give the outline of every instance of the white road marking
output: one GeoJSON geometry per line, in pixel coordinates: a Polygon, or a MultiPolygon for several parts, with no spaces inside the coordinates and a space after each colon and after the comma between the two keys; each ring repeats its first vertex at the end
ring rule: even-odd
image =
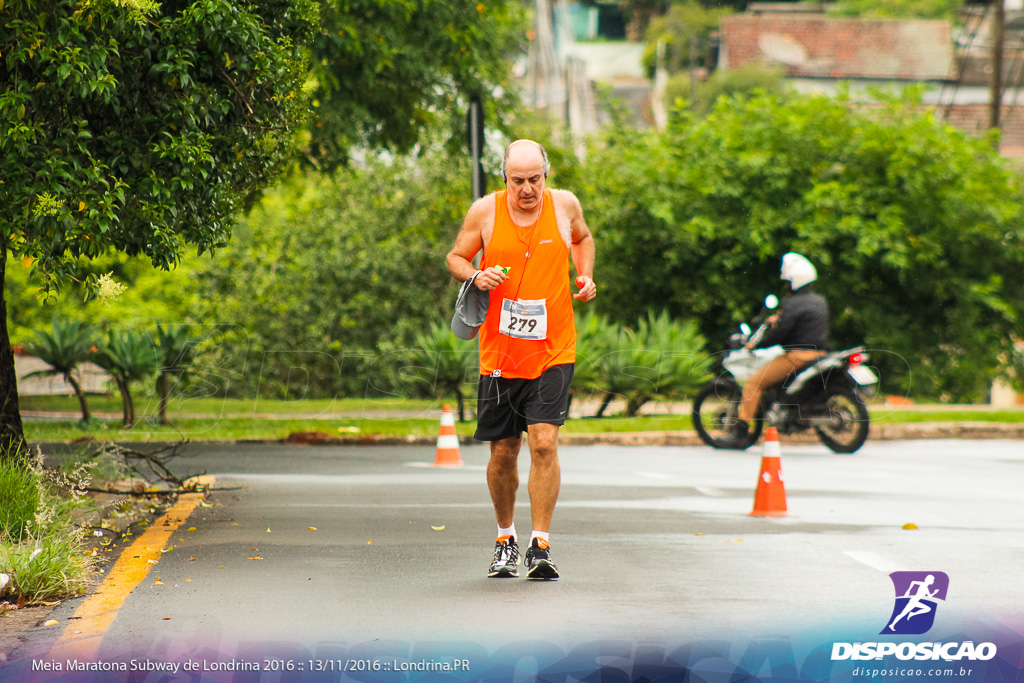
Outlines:
{"type": "Polygon", "coordinates": [[[673,475],[662,472],[646,471],[639,471],[634,473],[637,474],[635,475],[647,478],[663,480],[673,479],[675,477],[673,475]]]}
{"type": "Polygon", "coordinates": [[[867,566],[887,574],[898,571],[905,569],[896,561],[876,553],[868,551],[843,551],[843,554],[867,566]]]}
{"type": "Polygon", "coordinates": [[[729,494],[720,488],[703,486],[698,486],[694,489],[703,495],[711,497],[729,497],[729,494]]]}

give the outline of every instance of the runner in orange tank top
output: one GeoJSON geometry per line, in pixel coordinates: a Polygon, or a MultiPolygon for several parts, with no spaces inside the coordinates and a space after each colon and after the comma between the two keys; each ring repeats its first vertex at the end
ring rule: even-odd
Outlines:
{"type": "Polygon", "coordinates": [[[480,329],[481,376],[478,397],[478,423],[476,438],[492,443],[487,479],[499,530],[489,577],[518,577],[519,550],[514,522],[515,501],[519,482],[517,460],[525,430],[531,455],[529,489],[533,530],[524,561],[530,579],[558,579],[558,572],[550,555],[550,526],[560,486],[560,468],[557,455],[558,428],[564,423],[575,356],[576,335],[571,299],[587,302],[595,298],[597,290],[592,278],[596,247],[577,198],[570,192],[545,188],[549,167],[544,147],[530,140],[516,140],[506,149],[501,170],[507,189],[481,198],[470,209],[447,260],[450,272],[460,283],[472,279],[474,287],[489,293],[487,317],[480,329]],[[576,268],[578,292],[571,294],[569,260],[576,268]],[[481,250],[483,255],[479,271],[471,262],[481,250]]]}

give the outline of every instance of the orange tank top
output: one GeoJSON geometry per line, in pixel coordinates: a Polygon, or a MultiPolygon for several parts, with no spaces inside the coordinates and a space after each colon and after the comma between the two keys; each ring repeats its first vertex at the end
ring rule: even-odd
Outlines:
{"type": "Polygon", "coordinates": [[[576,334],[569,280],[569,248],[557,227],[553,199],[549,190],[544,190],[541,215],[536,223],[526,227],[517,226],[511,219],[506,201],[506,191],[496,191],[494,229],[481,264],[482,270],[496,265],[509,268],[508,280],[490,292],[487,317],[480,330],[480,371],[482,375],[498,375],[502,377],[534,379],[554,365],[575,363],[576,334]],[[546,333],[543,339],[522,338],[532,327],[523,325],[524,316],[518,316],[514,302],[529,302],[521,306],[527,321],[540,322],[529,316],[537,314],[539,300],[543,300],[546,317],[546,333]],[[502,307],[506,308],[502,330],[502,307]]]}

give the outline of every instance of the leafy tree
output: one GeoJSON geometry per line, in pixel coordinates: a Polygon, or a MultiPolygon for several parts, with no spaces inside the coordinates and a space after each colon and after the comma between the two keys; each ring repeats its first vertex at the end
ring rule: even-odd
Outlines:
{"type": "Polygon", "coordinates": [[[705,120],[679,111],[664,134],[647,134],[623,128],[611,132],[587,157],[593,180],[578,191],[603,248],[596,279],[603,284],[598,310],[624,323],[642,301],[648,307],[699,320],[702,333],[714,343],[755,311],[766,292],[780,287],[779,266],[782,254],[793,249],[808,256],[819,268],[819,288],[832,307],[832,345],[867,344],[883,373],[883,390],[927,397],[974,401],[984,396],[991,379],[1011,355],[1014,339],[1024,338],[1024,281],[1015,275],[1024,269],[1024,240],[1020,176],[992,151],[992,140],[972,138],[942,122],[920,104],[920,91],[880,100],[875,107],[856,107],[849,98],[754,96],[723,99],[705,120]]]}
{"type": "Polygon", "coordinates": [[[52,321],[51,331],[37,330],[35,340],[26,345],[26,350],[51,367],[28,374],[23,378],[60,376],[71,385],[80,404],[83,422],[88,422],[91,418],[85,394],[75,374],[79,367],[91,358],[94,346],[94,331],[78,321],[59,318],[55,316],[52,321]]]}
{"type": "Polygon", "coordinates": [[[78,282],[70,282],[50,301],[41,301],[30,275],[30,268],[9,255],[5,285],[10,337],[13,343],[25,343],[34,338],[34,330],[48,326],[54,316],[77,320],[99,329],[123,328],[152,329],[159,323],[184,324],[188,322],[189,307],[198,291],[192,272],[210,256],[197,257],[193,254],[185,255],[174,270],[155,269],[145,256],[130,257],[116,251],[90,261],[82,259],[78,265],[79,275],[100,277],[107,274],[115,281],[127,286],[125,291],[112,299],[102,299],[92,296],[89,288],[78,282]]]}
{"type": "Polygon", "coordinates": [[[652,70],[657,64],[659,45],[664,45],[663,66],[671,73],[683,72],[692,67],[705,67],[710,34],[718,30],[722,18],[732,13],[731,9],[727,7],[708,8],[695,0],[674,3],[664,15],[652,20],[647,30],[646,37],[647,46],[643,60],[652,70]]]}
{"type": "Polygon", "coordinates": [[[964,0],[839,0],[830,9],[831,13],[842,16],[874,18],[909,18],[932,19],[956,19],[964,4],[964,0]]]}
{"type": "Polygon", "coordinates": [[[389,163],[370,159],[364,168],[343,169],[332,176],[297,175],[268,193],[246,219],[241,220],[233,243],[197,274],[200,290],[193,315],[196,320],[214,320],[230,325],[211,338],[193,382],[207,383],[216,391],[249,396],[270,395],[275,397],[356,395],[400,389],[392,365],[408,359],[404,353],[433,322],[450,320],[457,290],[444,262],[470,201],[468,162],[432,153],[416,165],[406,157],[389,163]]]}
{"type": "Polygon", "coordinates": [[[160,354],[147,335],[127,330],[119,331],[111,330],[94,357],[94,362],[109,373],[114,380],[122,397],[123,407],[123,422],[125,428],[131,428],[135,423],[135,409],[131,391],[131,383],[147,378],[159,369],[160,354]]]}
{"type": "Polygon", "coordinates": [[[465,406],[466,392],[474,392],[479,372],[479,362],[476,341],[467,341],[455,337],[447,323],[433,323],[428,332],[417,335],[415,347],[411,354],[412,365],[403,370],[415,387],[439,398],[454,396],[457,402],[458,416],[459,421],[465,421],[465,406]]]}
{"type": "MultiPolygon", "coordinates": [[[[145,255],[157,268],[172,268],[189,245],[203,253],[226,243],[232,215],[271,179],[290,151],[292,129],[307,110],[301,88],[309,72],[300,45],[309,38],[317,16],[313,0],[282,0],[260,4],[241,4],[227,0],[167,1],[162,5],[142,0],[79,2],[72,0],[6,0],[0,20],[0,238],[0,277],[5,275],[8,253],[33,259],[33,270],[49,295],[76,273],[79,258],[94,259],[112,248],[130,255],[145,255]]],[[[22,432],[4,302],[0,300],[0,441],[8,446],[22,442],[22,432]]]]}
{"type": "Polygon", "coordinates": [[[510,59],[524,48],[528,24],[522,1],[514,0],[325,0],[322,4],[322,28],[313,45],[313,92],[316,115],[310,130],[308,157],[316,166],[330,168],[347,160],[352,146],[363,145],[405,153],[423,140],[423,131],[433,128],[439,121],[451,125],[451,142],[461,150],[465,143],[464,113],[470,96],[479,95],[489,110],[488,126],[494,127],[516,101],[510,78],[510,59]]]}
{"type": "Polygon", "coordinates": [[[665,91],[664,100],[668,107],[675,106],[679,100],[688,100],[694,115],[702,117],[711,112],[720,97],[763,91],[769,93],[782,94],[785,90],[784,75],[781,69],[756,66],[743,66],[735,69],[716,71],[708,78],[698,84],[696,93],[690,94],[690,79],[687,73],[679,73],[670,77],[665,91]]]}

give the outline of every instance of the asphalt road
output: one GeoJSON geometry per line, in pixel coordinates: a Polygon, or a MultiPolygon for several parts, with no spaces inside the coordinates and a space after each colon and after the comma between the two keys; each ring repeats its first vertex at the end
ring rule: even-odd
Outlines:
{"type": "MultiPolygon", "coordinates": [[[[208,473],[217,479],[211,507],[198,507],[173,534],[165,551],[117,612],[102,638],[100,658],[144,657],[154,661],[278,656],[288,661],[378,655],[414,657],[417,652],[510,650],[570,652],[582,644],[611,641],[654,646],[717,639],[799,637],[801,633],[876,639],[892,608],[893,586],[887,574],[900,570],[944,571],[950,578],[950,593],[936,627],[951,633],[970,625],[1024,625],[1024,586],[1019,579],[1024,556],[1024,505],[1019,487],[1024,471],[1024,446],[1016,441],[915,441],[870,443],[853,456],[837,456],[820,446],[781,444],[789,517],[750,517],[761,460],[760,447],[743,453],[696,447],[561,447],[563,486],[552,532],[553,557],[563,576],[558,582],[486,578],[496,528],[484,478],[486,446],[462,447],[462,468],[434,468],[431,447],[312,447],[269,445],[193,445],[175,463],[177,474],[208,473]]],[[[530,530],[526,483],[530,461],[524,452],[517,526],[522,535],[530,530]]],[[[40,629],[25,650],[42,658],[54,636],[40,629]]],[[[68,624],[81,600],[59,606],[52,618],[68,624]]]]}

